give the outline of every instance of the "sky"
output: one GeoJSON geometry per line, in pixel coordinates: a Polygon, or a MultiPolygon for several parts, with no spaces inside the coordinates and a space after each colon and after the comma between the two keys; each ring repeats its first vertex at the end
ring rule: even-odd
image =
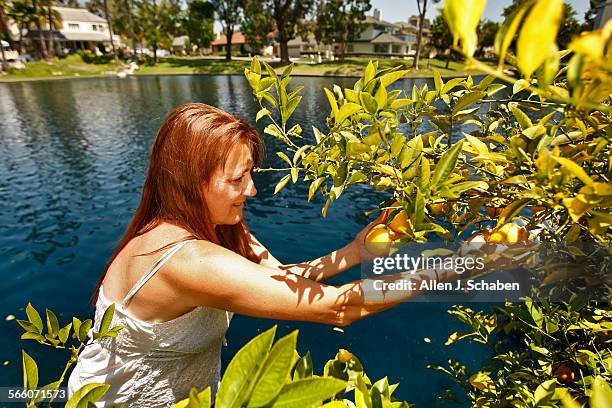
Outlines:
{"type": "MultiPolygon", "coordinates": [[[[381,10],[382,18],[390,22],[407,21],[409,15],[418,15],[417,0],[371,0],[372,8],[368,14],[372,14],[372,9],[377,8],[381,10]]],[[[512,3],[512,0],[488,0],[482,18],[500,22],[502,19],[502,10],[508,5],[512,3]]],[[[565,0],[569,4],[576,10],[576,17],[580,22],[584,21],[584,15],[588,9],[589,5],[589,0],[565,0]]],[[[438,13],[438,9],[442,3],[434,4],[432,0],[429,0],[427,13],[426,17],[432,20],[438,13]]]]}

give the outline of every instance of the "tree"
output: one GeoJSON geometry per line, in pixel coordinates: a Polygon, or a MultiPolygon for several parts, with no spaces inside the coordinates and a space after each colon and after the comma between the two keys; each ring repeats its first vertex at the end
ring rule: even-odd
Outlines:
{"type": "Polygon", "coordinates": [[[366,17],[365,13],[371,9],[371,5],[370,0],[326,0],[321,6],[317,12],[315,30],[317,39],[326,44],[331,44],[336,43],[340,45],[340,58],[343,59],[347,43],[357,38],[365,28],[364,21],[366,17]]]}
{"type": "Polygon", "coordinates": [[[61,5],[66,7],[77,8],[81,7],[81,6],[78,1],[79,0],[60,0],[57,2],[61,5]]]}
{"type": "Polygon", "coordinates": [[[263,47],[269,44],[269,39],[268,34],[274,30],[274,22],[269,14],[264,11],[261,6],[261,2],[256,0],[246,0],[244,4],[244,11],[240,22],[241,30],[246,40],[253,51],[256,52],[260,51],[263,47]]]}
{"type": "Polygon", "coordinates": [[[110,13],[109,14],[108,1],[104,0],[103,4],[104,6],[104,12],[108,27],[111,46],[114,58],[115,64],[115,65],[119,66],[119,61],[113,38],[112,19],[110,13]]]}
{"type": "Polygon", "coordinates": [[[18,49],[20,53],[24,53],[23,40],[23,30],[29,29],[33,23],[33,8],[28,2],[24,1],[20,1],[16,0],[18,1],[13,1],[8,9],[7,16],[11,20],[16,24],[19,29],[18,45],[18,49]]]}
{"type": "Polygon", "coordinates": [[[489,47],[493,47],[496,35],[500,27],[499,23],[489,20],[483,20],[480,24],[478,30],[478,36],[479,40],[478,44],[479,48],[478,52],[481,56],[483,53],[483,49],[489,47]]]}
{"type": "Polygon", "coordinates": [[[171,39],[178,31],[178,18],[180,15],[180,5],[179,0],[142,0],[139,5],[139,16],[140,24],[143,28],[143,34],[148,46],[153,49],[153,62],[157,63],[157,51],[160,46],[169,48],[171,44],[171,39]]]}
{"type": "Polygon", "coordinates": [[[265,4],[267,9],[272,16],[278,33],[278,38],[280,50],[280,57],[283,64],[290,64],[288,50],[288,42],[292,39],[296,38],[300,30],[300,26],[303,25],[305,17],[312,12],[315,0],[267,0],[265,4]]]}
{"type": "Polygon", "coordinates": [[[420,57],[422,40],[422,35],[424,26],[424,22],[427,8],[427,0],[416,0],[417,5],[419,14],[419,28],[417,36],[417,42],[415,50],[415,54],[413,62],[413,68],[418,70],[418,65],[420,57]]]}
{"type": "Polygon", "coordinates": [[[9,35],[8,24],[6,20],[6,13],[5,11],[7,6],[5,0],[0,0],[0,52],[1,59],[0,72],[6,69],[6,58],[4,48],[1,43],[1,41],[5,39],[9,40],[9,35]]]}
{"type": "Polygon", "coordinates": [[[210,0],[217,14],[219,20],[223,26],[226,37],[226,60],[231,62],[231,55],[232,39],[235,27],[239,23],[244,5],[244,0],[210,0]]]}
{"type": "Polygon", "coordinates": [[[570,4],[565,3],[562,20],[557,37],[558,46],[562,49],[566,49],[574,36],[578,35],[582,29],[581,24],[577,21],[576,16],[576,12],[570,4]]]}
{"type": "Polygon", "coordinates": [[[214,10],[213,5],[209,2],[201,0],[194,0],[188,5],[185,23],[185,27],[190,43],[196,45],[201,53],[201,49],[209,47],[211,42],[214,38],[214,33],[213,29],[214,21],[214,10]]]}
{"type": "Polygon", "coordinates": [[[32,20],[36,28],[38,33],[39,49],[39,57],[42,59],[48,59],[47,47],[43,35],[43,22],[46,17],[45,11],[41,5],[39,0],[32,0],[32,20]]]}
{"type": "Polygon", "coordinates": [[[446,21],[440,13],[434,20],[431,27],[431,43],[434,48],[441,52],[445,53],[447,57],[446,60],[446,68],[448,69],[451,53],[451,47],[453,42],[453,38],[448,25],[446,21]]]}
{"type": "Polygon", "coordinates": [[[46,20],[48,24],[48,43],[47,48],[48,52],[47,57],[49,60],[53,57],[55,52],[54,39],[54,29],[61,27],[61,15],[57,11],[53,9],[54,0],[46,0],[46,20]]]}

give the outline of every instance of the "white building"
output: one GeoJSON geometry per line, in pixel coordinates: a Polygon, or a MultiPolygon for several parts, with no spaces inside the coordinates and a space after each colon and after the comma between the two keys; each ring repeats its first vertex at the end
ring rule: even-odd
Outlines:
{"type": "MultiPolygon", "coordinates": [[[[53,30],[53,35],[57,53],[66,50],[73,52],[83,49],[106,51],[110,51],[110,34],[106,20],[92,13],[85,9],[78,8],[58,7],[52,7],[58,12],[61,17],[61,28],[53,30]]],[[[34,28],[28,31],[27,37],[36,45],[39,40],[38,31],[34,28]]],[[[120,39],[118,35],[112,35],[116,46],[120,44],[120,39]]],[[[49,31],[43,29],[43,38],[48,42],[49,31]]]]}

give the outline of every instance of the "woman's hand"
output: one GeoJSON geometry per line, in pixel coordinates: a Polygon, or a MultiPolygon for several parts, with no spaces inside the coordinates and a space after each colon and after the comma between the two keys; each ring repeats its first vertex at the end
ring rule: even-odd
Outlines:
{"type": "MultiPolygon", "coordinates": [[[[354,240],[349,245],[356,258],[358,259],[358,263],[362,263],[366,261],[371,260],[378,256],[368,251],[365,244],[365,239],[370,230],[377,225],[386,223],[389,214],[389,210],[384,210],[377,219],[371,222],[357,234],[354,240]]],[[[389,230],[390,239],[394,240],[398,238],[397,234],[391,230],[389,230]]]]}

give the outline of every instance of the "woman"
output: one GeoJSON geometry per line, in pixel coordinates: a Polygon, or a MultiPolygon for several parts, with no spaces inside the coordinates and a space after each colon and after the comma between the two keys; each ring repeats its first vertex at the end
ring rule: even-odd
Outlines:
{"type": "Polygon", "coordinates": [[[219,382],[221,345],[233,313],[266,318],[307,321],[343,326],[389,307],[402,299],[383,298],[363,300],[363,282],[358,281],[338,287],[324,285],[323,281],[371,257],[364,248],[364,235],[378,220],[370,224],[348,245],[323,257],[299,264],[283,265],[249,232],[243,217],[244,201],[257,193],[251,176],[262,157],[263,144],[257,132],[245,122],[219,109],[203,104],[188,104],[176,108],[162,124],[152,149],[150,164],[140,204],[123,238],[114,252],[97,284],[93,297],[96,308],[94,328],[98,328],[105,309],[114,303],[116,308],[112,325],[126,326],[116,338],[106,338],[85,347],[69,380],[70,394],[89,382],[108,383],[111,387],[98,405],[163,407],[187,397],[190,388],[210,385],[214,396],[219,382]]]}

